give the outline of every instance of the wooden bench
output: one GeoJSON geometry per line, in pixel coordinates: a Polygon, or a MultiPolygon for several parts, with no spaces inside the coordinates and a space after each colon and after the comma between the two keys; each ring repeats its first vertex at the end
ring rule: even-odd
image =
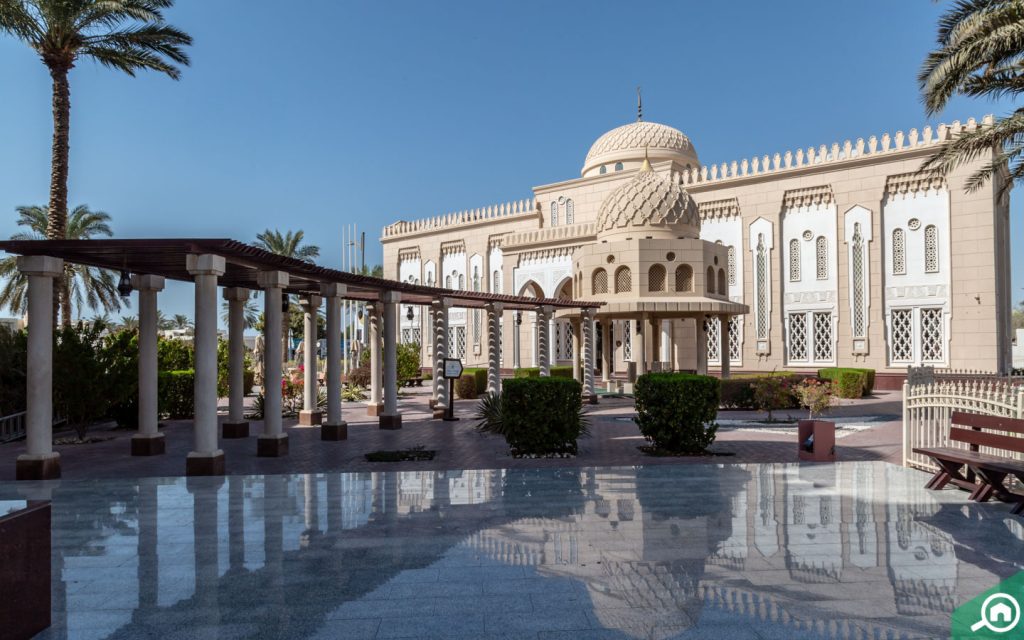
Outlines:
{"type": "Polygon", "coordinates": [[[426,378],[420,377],[409,378],[401,380],[401,386],[406,387],[421,387],[425,379],[426,378]]]}
{"type": "Polygon", "coordinates": [[[1024,420],[959,412],[954,412],[951,417],[949,440],[969,445],[968,449],[954,447],[914,448],[913,452],[929,456],[940,468],[926,485],[928,489],[941,489],[950,483],[971,491],[969,498],[983,503],[994,497],[1004,501],[1017,503],[1013,510],[1013,514],[1024,515],[1024,495],[1010,492],[1003,483],[1007,477],[1015,477],[1024,483],[1024,461],[980,452],[980,447],[984,446],[1009,452],[1024,453],[1024,436],[1024,424],[1024,420]],[[988,433],[984,430],[1007,432],[1015,435],[988,433]]]}

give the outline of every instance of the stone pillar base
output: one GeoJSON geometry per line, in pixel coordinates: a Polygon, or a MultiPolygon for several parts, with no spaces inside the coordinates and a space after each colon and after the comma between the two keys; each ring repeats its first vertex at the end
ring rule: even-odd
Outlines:
{"type": "Polygon", "coordinates": [[[278,436],[259,436],[257,443],[257,457],[280,457],[288,454],[288,438],[286,434],[282,434],[278,436]]]}
{"type": "Polygon", "coordinates": [[[336,425],[328,424],[323,424],[321,427],[321,441],[335,441],[346,440],[348,436],[348,426],[346,422],[342,422],[336,425]]]}
{"type": "Polygon", "coordinates": [[[599,398],[597,394],[588,394],[584,396],[584,402],[588,404],[599,404],[599,398]]]}
{"type": "Polygon", "coordinates": [[[379,415],[379,428],[383,430],[397,430],[402,428],[402,417],[399,413],[394,415],[379,415]]]}
{"type": "Polygon", "coordinates": [[[39,455],[21,454],[16,460],[16,480],[46,480],[59,479],[61,475],[60,457],[59,453],[54,452],[49,454],[39,455]]]}
{"type": "Polygon", "coordinates": [[[132,456],[144,456],[161,455],[165,453],[166,449],[166,443],[164,434],[160,433],[155,435],[137,434],[132,436],[131,441],[131,450],[130,452],[132,456]]]}
{"type": "Polygon", "coordinates": [[[437,404],[437,400],[435,398],[431,398],[428,402],[428,408],[433,409],[434,409],[437,404]]]}
{"type": "Polygon", "coordinates": [[[227,439],[234,439],[247,438],[250,434],[248,421],[236,422],[238,423],[226,422],[222,423],[222,438],[227,439]]]}
{"type": "Polygon", "coordinates": [[[299,425],[306,426],[312,426],[321,425],[323,421],[323,414],[318,410],[301,410],[299,413],[299,425]]]}
{"type": "Polygon", "coordinates": [[[435,419],[441,419],[445,417],[447,410],[444,405],[436,405],[433,407],[432,418],[435,419]]]}
{"type": "Polygon", "coordinates": [[[187,457],[186,462],[186,476],[223,476],[225,473],[225,457],[223,451],[219,450],[212,454],[204,453],[190,452],[187,457]]]}
{"type": "Polygon", "coordinates": [[[375,416],[380,416],[384,409],[383,401],[379,403],[369,403],[367,406],[367,415],[377,417],[375,416]]]}

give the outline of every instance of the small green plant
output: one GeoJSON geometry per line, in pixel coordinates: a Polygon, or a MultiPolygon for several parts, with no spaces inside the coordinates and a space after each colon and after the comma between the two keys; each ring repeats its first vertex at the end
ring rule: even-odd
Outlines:
{"type": "Polygon", "coordinates": [[[755,378],[750,384],[753,394],[754,407],[762,411],[766,411],[768,415],[767,419],[770,423],[773,419],[773,412],[779,410],[793,406],[792,400],[793,396],[791,381],[780,376],[771,375],[755,378]]]}
{"type": "Polygon", "coordinates": [[[342,400],[345,402],[356,402],[364,400],[367,398],[367,393],[366,388],[354,385],[345,385],[342,390],[342,400]]]}
{"type": "Polygon", "coordinates": [[[459,398],[466,399],[476,399],[478,396],[476,380],[474,375],[464,373],[455,381],[454,388],[459,398]]]}
{"type": "Polygon", "coordinates": [[[658,449],[679,454],[700,454],[714,442],[717,430],[716,417],[720,399],[719,382],[716,378],[683,373],[651,373],[642,375],[637,380],[634,391],[634,397],[637,414],[634,419],[644,437],[658,449]]]}
{"type": "Polygon", "coordinates": [[[505,436],[502,417],[501,402],[502,404],[502,394],[498,393],[490,393],[482,396],[477,408],[477,411],[474,417],[477,421],[475,428],[479,432],[505,436]]]}
{"type": "Polygon", "coordinates": [[[873,391],[875,380],[875,370],[866,368],[834,367],[817,370],[817,377],[838,385],[836,392],[842,398],[858,398],[864,395],[870,395],[873,391]],[[854,383],[853,378],[858,376],[850,374],[861,374],[862,389],[858,391],[854,383]]]}
{"type": "Polygon", "coordinates": [[[583,414],[581,385],[573,379],[546,377],[542,378],[521,378],[505,381],[498,402],[499,410],[489,404],[480,411],[488,411],[477,427],[482,432],[500,434],[505,438],[513,455],[574,455],[577,451],[577,439],[588,434],[588,422],[583,414]]]}
{"type": "Polygon", "coordinates": [[[837,403],[832,384],[826,381],[821,381],[815,378],[807,378],[797,385],[794,390],[803,407],[807,408],[809,412],[809,419],[813,419],[827,411],[837,403]]]}
{"type": "Polygon", "coordinates": [[[194,414],[194,398],[195,372],[191,370],[182,370],[180,371],[163,371],[159,373],[158,382],[158,404],[161,413],[167,415],[173,419],[191,418],[194,414]]]}

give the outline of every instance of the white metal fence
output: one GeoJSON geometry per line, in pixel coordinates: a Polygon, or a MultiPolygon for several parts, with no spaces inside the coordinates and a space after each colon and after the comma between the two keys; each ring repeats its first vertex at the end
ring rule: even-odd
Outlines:
{"type": "Polygon", "coordinates": [[[22,412],[11,415],[0,417],[0,443],[6,442],[17,439],[25,436],[25,424],[26,412],[22,412]]]}
{"type": "MultiPolygon", "coordinates": [[[[934,372],[924,368],[915,370],[911,368],[903,388],[903,453],[904,465],[934,472],[935,466],[928,457],[913,453],[915,447],[966,447],[961,443],[952,443],[948,438],[952,412],[958,411],[996,416],[1024,419],[1024,386],[1020,377],[1011,378],[977,372],[934,372]]],[[[1024,459],[1024,455],[982,447],[981,451],[997,455],[1024,459]]]]}

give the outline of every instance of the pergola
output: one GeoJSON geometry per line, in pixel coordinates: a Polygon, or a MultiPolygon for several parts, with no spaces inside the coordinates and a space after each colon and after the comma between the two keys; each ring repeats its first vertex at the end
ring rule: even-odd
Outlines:
{"type": "MultiPolygon", "coordinates": [[[[431,287],[338,271],[279,255],[230,239],[0,240],[0,249],[18,256],[18,268],[28,279],[27,450],[17,461],[17,479],[48,479],[60,477],[59,454],[52,449],[52,321],[54,279],[63,273],[64,261],[130,273],[133,289],[138,292],[139,324],[139,429],[132,439],[131,455],[157,455],[165,452],[164,435],[158,432],[157,385],[157,295],[167,279],[195,282],[195,377],[194,448],[186,460],[186,475],[222,475],[225,470],[224,452],[219,448],[219,437],[248,437],[249,429],[243,413],[244,303],[255,289],[264,291],[264,380],[281,380],[283,295],[298,294],[304,313],[304,396],[300,424],[321,425],[322,440],[342,440],[348,437],[341,410],[341,301],[345,299],[366,302],[370,329],[371,391],[369,413],[378,417],[380,429],[401,429],[397,400],[398,304],[429,306],[434,343],[433,356],[435,417],[440,417],[451,401],[443,376],[450,307],[481,308],[487,312],[488,392],[500,392],[500,320],[504,311],[530,310],[547,319],[558,309],[577,309],[589,320],[583,323],[583,394],[594,399],[594,313],[604,303],[561,299],[545,299],[431,287]],[[229,416],[218,433],[217,396],[217,287],[229,303],[229,416]],[[325,300],[327,331],[327,423],[317,409],[316,314],[325,300]]],[[[282,394],[280,384],[264,384],[264,419],[256,450],[257,456],[283,456],[289,451],[281,416],[282,394]]],[[[550,375],[546,348],[541,350],[540,375],[550,375]]],[[[546,344],[546,321],[539,339],[546,344]]]]}

